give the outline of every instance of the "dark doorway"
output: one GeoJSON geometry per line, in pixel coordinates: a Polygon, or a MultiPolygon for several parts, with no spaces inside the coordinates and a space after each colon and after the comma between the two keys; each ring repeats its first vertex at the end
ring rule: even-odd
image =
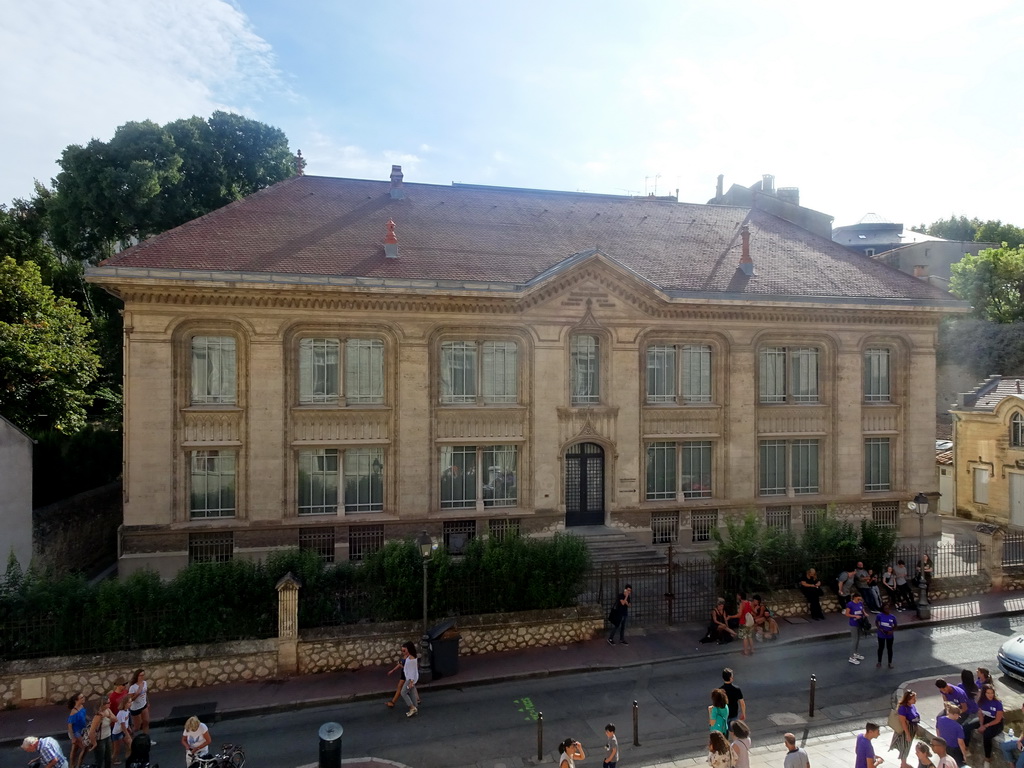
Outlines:
{"type": "Polygon", "coordinates": [[[569,448],[565,456],[565,482],[566,526],[604,525],[604,515],[604,451],[599,445],[591,443],[578,443],[569,448]]]}

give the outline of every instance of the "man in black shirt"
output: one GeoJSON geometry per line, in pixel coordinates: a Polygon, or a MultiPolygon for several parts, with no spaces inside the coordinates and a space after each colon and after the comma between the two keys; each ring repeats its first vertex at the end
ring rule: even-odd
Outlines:
{"type": "Polygon", "coordinates": [[[745,721],[746,717],[746,710],[745,701],[741,689],[733,684],[733,670],[727,667],[723,669],[722,674],[724,683],[721,687],[726,694],[728,701],[728,720],[729,724],[737,720],[745,721]]]}

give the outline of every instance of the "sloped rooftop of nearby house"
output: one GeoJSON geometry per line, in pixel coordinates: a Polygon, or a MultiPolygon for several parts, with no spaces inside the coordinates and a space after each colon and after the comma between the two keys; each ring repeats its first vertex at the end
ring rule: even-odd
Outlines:
{"type": "Polygon", "coordinates": [[[796,299],[961,307],[949,294],[767,213],[744,207],[692,204],[618,196],[467,185],[447,186],[381,181],[299,176],[282,182],[126,250],[89,272],[91,276],[122,279],[167,277],[172,269],[183,279],[224,279],[227,273],[294,275],[298,280],[341,276],[387,280],[487,281],[521,288],[576,255],[596,250],[672,296],[708,296],[724,298],[789,297],[796,299]],[[744,226],[748,227],[752,276],[739,269],[744,226]],[[397,258],[386,258],[383,246],[391,219],[397,236],[397,258]]]}
{"type": "Polygon", "coordinates": [[[1014,397],[1024,401],[1024,375],[1012,376],[993,375],[989,377],[971,392],[958,395],[958,402],[954,407],[958,410],[993,411],[999,403],[1008,397],[1014,397]]]}

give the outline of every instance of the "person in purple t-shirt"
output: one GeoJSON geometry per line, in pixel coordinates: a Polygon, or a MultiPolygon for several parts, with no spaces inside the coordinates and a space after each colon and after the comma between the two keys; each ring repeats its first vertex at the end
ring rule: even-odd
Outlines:
{"type": "Polygon", "coordinates": [[[982,734],[985,759],[985,768],[987,768],[992,755],[992,745],[995,737],[1003,731],[1003,720],[1004,710],[1002,702],[997,698],[994,687],[990,684],[982,684],[978,705],[980,721],[969,725],[965,729],[965,742],[969,748],[973,733],[977,731],[982,734]]]}
{"type": "Polygon", "coordinates": [[[883,649],[887,651],[888,663],[888,668],[893,670],[893,650],[894,632],[897,626],[897,621],[895,616],[891,614],[889,605],[882,605],[880,614],[876,617],[875,622],[877,629],[877,659],[876,668],[881,668],[883,649]]]}
{"type": "Polygon", "coordinates": [[[848,662],[857,666],[864,657],[858,653],[860,636],[860,620],[864,615],[864,606],[862,601],[862,597],[854,592],[843,613],[848,619],[849,623],[851,642],[851,654],[848,662]]]}
{"type": "Polygon", "coordinates": [[[857,736],[856,745],[856,759],[855,768],[876,768],[883,762],[883,758],[875,756],[871,740],[879,736],[880,730],[879,725],[869,721],[866,724],[864,733],[857,736]]]}
{"type": "Polygon", "coordinates": [[[935,684],[942,695],[943,701],[955,703],[959,707],[961,714],[961,724],[966,728],[974,718],[978,711],[978,706],[974,699],[967,694],[961,686],[951,685],[941,678],[936,680],[935,684]]]}
{"type": "Polygon", "coordinates": [[[964,765],[965,761],[964,757],[967,748],[964,738],[964,730],[958,721],[960,710],[955,702],[944,702],[944,714],[937,717],[936,722],[936,733],[947,742],[948,752],[954,758],[958,765],[964,765]]]}

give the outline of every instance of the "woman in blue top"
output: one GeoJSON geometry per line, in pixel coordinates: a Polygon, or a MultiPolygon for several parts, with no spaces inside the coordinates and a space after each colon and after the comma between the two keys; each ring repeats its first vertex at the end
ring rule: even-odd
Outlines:
{"type": "Polygon", "coordinates": [[[906,689],[903,694],[897,712],[903,738],[899,740],[899,751],[901,768],[908,768],[907,758],[915,737],[920,717],[916,706],[917,694],[912,690],[906,689]]]}
{"type": "Polygon", "coordinates": [[[997,698],[993,685],[985,683],[981,687],[979,703],[979,721],[965,726],[965,742],[969,748],[971,737],[975,731],[981,732],[983,739],[985,762],[985,768],[988,768],[990,759],[992,755],[992,744],[995,737],[1003,731],[1003,703],[997,698]]]}
{"type": "Polygon", "coordinates": [[[67,719],[69,737],[71,741],[71,748],[68,763],[71,768],[79,768],[83,761],[87,750],[85,743],[85,737],[88,727],[88,716],[85,705],[85,695],[80,692],[69,698],[67,705],[70,713],[67,719]]]}
{"type": "Polygon", "coordinates": [[[890,613],[890,605],[882,605],[881,613],[876,616],[875,622],[877,630],[877,659],[876,668],[881,668],[883,649],[887,651],[889,669],[893,669],[893,650],[894,632],[897,625],[896,617],[890,613]]]}

